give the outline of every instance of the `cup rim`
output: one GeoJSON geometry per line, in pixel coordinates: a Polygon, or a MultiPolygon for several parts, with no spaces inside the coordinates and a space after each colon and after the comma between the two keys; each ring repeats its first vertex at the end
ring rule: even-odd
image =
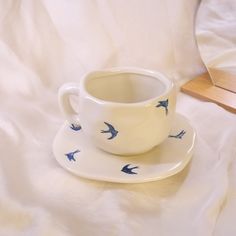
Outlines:
{"type": "Polygon", "coordinates": [[[111,68],[103,69],[90,72],[84,75],[81,80],[81,87],[86,96],[86,98],[90,98],[92,100],[96,101],[96,102],[104,105],[123,106],[138,106],[153,102],[165,96],[170,93],[170,92],[174,87],[174,82],[164,75],[158,71],[151,70],[147,69],[132,67],[113,67],[111,68]],[[166,87],[163,93],[160,94],[149,99],[144,100],[139,102],[135,102],[125,103],[106,100],[101,99],[94,96],[87,90],[86,85],[89,79],[102,76],[102,74],[108,75],[117,74],[121,74],[124,73],[131,73],[144,75],[153,77],[158,79],[165,84],[166,87]]]}

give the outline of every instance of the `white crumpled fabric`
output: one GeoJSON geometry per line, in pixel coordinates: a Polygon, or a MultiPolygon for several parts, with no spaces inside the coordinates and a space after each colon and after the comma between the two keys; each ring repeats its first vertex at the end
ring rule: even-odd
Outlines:
{"type": "Polygon", "coordinates": [[[203,60],[206,65],[214,83],[219,86],[235,92],[236,92],[236,33],[236,1],[230,0],[202,0],[196,19],[196,37],[200,53],[203,60]]]}
{"type": "Polygon", "coordinates": [[[79,81],[82,74],[91,70],[114,66],[137,66],[162,71],[180,84],[205,70],[197,49],[193,31],[195,13],[199,2],[195,0],[168,1],[154,0],[143,1],[139,0],[99,1],[36,0],[6,1],[1,0],[0,5],[0,147],[1,152],[0,165],[0,236],[92,236],[110,236],[114,235],[131,236],[158,235],[167,236],[178,235],[183,236],[236,235],[234,224],[236,203],[235,198],[236,184],[235,180],[236,172],[235,154],[236,138],[236,116],[213,104],[203,102],[182,94],[178,95],[177,111],[185,115],[195,128],[198,136],[192,161],[184,171],[167,179],[143,184],[116,184],[87,180],[74,176],[59,166],[52,153],[52,144],[54,136],[64,121],[57,104],[57,90],[64,83],[70,81],[79,81]]]}

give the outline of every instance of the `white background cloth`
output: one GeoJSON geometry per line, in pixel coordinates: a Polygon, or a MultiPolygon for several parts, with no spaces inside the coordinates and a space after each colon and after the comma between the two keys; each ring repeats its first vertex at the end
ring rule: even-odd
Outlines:
{"type": "Polygon", "coordinates": [[[236,189],[236,164],[234,159],[236,142],[236,116],[213,104],[199,101],[186,95],[179,94],[178,98],[177,111],[189,118],[198,135],[196,146],[192,161],[184,171],[168,179],[142,184],[116,184],[86,180],[72,175],[59,166],[52,154],[52,140],[64,120],[58,109],[57,92],[59,86],[68,81],[79,81],[82,74],[91,70],[114,66],[136,66],[158,70],[166,74],[180,84],[205,70],[198,53],[194,37],[194,19],[198,4],[196,0],[167,1],[155,0],[143,1],[139,0],[99,1],[36,0],[6,1],[1,0],[0,12],[0,148],[1,152],[0,165],[0,236],[7,236],[38,236],[92,236],[111,236],[116,235],[129,236],[158,235],[167,236],[178,235],[182,236],[197,235],[201,236],[216,235],[236,235],[235,219],[236,205],[235,193],[236,189]]]}
{"type": "Polygon", "coordinates": [[[234,32],[236,31],[236,1],[228,0],[220,1],[222,0],[202,0],[201,4],[199,8],[198,13],[196,17],[196,38],[198,45],[199,51],[211,77],[212,81],[215,85],[226,89],[231,91],[236,92],[236,36],[234,32]]]}
{"type": "Polygon", "coordinates": [[[227,71],[235,75],[236,75],[236,37],[235,33],[236,29],[236,1],[228,0],[203,0],[200,6],[197,17],[196,32],[197,39],[200,52],[205,64],[209,67],[227,71]]]}

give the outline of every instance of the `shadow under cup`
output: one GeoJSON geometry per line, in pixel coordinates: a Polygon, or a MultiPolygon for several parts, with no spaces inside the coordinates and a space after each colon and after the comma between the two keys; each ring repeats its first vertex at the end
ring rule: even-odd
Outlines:
{"type": "Polygon", "coordinates": [[[83,129],[94,145],[110,153],[121,155],[134,155],[143,153],[148,151],[166,139],[170,131],[171,125],[175,110],[175,95],[173,82],[158,72],[152,72],[144,70],[137,70],[133,72],[124,71],[103,71],[93,72],[87,75],[82,82],[85,95],[81,105],[80,121],[83,129]]]}

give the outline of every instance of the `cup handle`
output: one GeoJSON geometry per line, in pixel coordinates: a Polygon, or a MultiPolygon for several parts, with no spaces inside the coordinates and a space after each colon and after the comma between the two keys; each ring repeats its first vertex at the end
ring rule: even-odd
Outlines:
{"type": "Polygon", "coordinates": [[[59,89],[58,96],[59,105],[62,112],[65,116],[68,122],[75,125],[80,126],[80,124],[78,114],[74,109],[71,104],[70,97],[72,95],[79,96],[79,88],[78,84],[70,83],[66,83],[68,84],[65,84],[59,89]]]}

